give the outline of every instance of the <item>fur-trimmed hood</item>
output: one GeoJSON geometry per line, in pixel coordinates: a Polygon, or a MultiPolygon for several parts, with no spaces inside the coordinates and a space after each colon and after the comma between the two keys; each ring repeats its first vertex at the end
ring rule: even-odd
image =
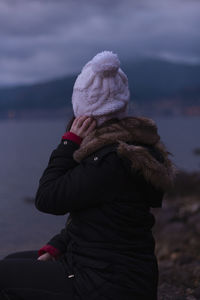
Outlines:
{"type": "Polygon", "coordinates": [[[131,161],[131,169],[140,171],[147,181],[148,181],[158,188],[166,190],[173,185],[175,176],[178,170],[168,156],[172,153],[167,151],[165,145],[161,142],[160,137],[157,132],[157,125],[152,119],[145,117],[129,116],[119,120],[109,120],[88,134],[82,141],[79,148],[74,152],[73,157],[75,161],[79,162],[86,157],[97,150],[106,145],[109,145],[118,142],[117,152],[119,156],[124,156],[131,161]],[[163,161],[160,162],[152,156],[145,145],[148,146],[153,146],[156,151],[161,155],[163,161]],[[131,145],[127,143],[134,143],[137,145],[131,145]]]}

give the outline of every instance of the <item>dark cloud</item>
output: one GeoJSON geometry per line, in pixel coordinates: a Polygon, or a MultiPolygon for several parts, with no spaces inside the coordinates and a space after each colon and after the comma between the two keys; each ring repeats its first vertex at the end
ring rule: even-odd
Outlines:
{"type": "Polygon", "coordinates": [[[124,60],[142,57],[160,57],[168,60],[189,63],[195,63],[200,62],[200,35],[199,31],[200,23],[199,17],[200,5],[199,1],[173,0],[139,0],[119,0],[103,0],[99,1],[87,0],[83,1],[65,0],[0,0],[0,35],[1,39],[0,50],[0,85],[34,82],[80,71],[83,65],[99,51],[112,50],[118,53],[120,58],[124,60]]]}

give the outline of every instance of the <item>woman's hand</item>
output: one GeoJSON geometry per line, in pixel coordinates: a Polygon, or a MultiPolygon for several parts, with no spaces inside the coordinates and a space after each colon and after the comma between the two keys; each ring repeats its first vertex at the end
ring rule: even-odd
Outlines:
{"type": "Polygon", "coordinates": [[[52,256],[52,255],[47,252],[48,253],[45,253],[38,257],[37,260],[45,261],[54,260],[56,259],[52,256]]]}
{"type": "Polygon", "coordinates": [[[96,126],[96,120],[94,118],[86,116],[80,116],[76,118],[75,119],[72,124],[70,131],[79,136],[82,138],[83,138],[88,135],[91,131],[93,131],[96,126]]]}

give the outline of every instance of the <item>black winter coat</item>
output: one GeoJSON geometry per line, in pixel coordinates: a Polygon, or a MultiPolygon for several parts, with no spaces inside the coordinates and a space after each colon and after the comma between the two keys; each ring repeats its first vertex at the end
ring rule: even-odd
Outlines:
{"type": "Polygon", "coordinates": [[[64,254],[60,259],[69,277],[74,283],[74,299],[82,299],[99,300],[107,299],[124,300],[157,299],[158,271],[158,266],[155,254],[155,241],[151,230],[156,220],[150,211],[150,207],[161,207],[164,192],[173,180],[174,172],[174,166],[167,157],[168,153],[159,140],[154,122],[150,119],[138,117],[128,117],[117,123],[107,123],[85,138],[80,146],[71,140],[61,141],[57,148],[52,152],[48,165],[41,177],[35,199],[36,207],[42,212],[58,215],[70,214],[65,227],[60,233],[51,239],[49,243],[60,250],[64,254]]]}

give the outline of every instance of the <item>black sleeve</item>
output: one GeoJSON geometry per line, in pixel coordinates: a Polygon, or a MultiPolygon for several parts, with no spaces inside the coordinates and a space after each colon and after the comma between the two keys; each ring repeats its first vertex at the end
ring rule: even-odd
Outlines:
{"type": "Polygon", "coordinates": [[[65,253],[66,252],[69,239],[67,233],[66,228],[64,228],[59,232],[61,233],[57,234],[50,239],[48,243],[47,241],[47,245],[50,245],[54,247],[60,251],[61,253],[65,253]]]}
{"type": "Polygon", "coordinates": [[[71,221],[71,217],[69,214],[69,216],[66,223],[65,227],[57,234],[52,237],[47,244],[52,246],[58,249],[61,253],[65,253],[66,252],[69,240],[68,230],[67,227],[71,221]]]}
{"type": "Polygon", "coordinates": [[[48,165],[40,179],[38,188],[35,199],[35,204],[37,209],[46,213],[57,215],[63,215],[71,211],[78,210],[98,205],[111,195],[115,189],[115,187],[121,182],[117,182],[118,177],[119,167],[117,164],[117,154],[110,153],[110,159],[102,159],[101,164],[83,163],[77,163],[73,158],[73,152],[80,146],[71,140],[65,145],[62,141],[56,149],[52,153],[48,165]]]}

